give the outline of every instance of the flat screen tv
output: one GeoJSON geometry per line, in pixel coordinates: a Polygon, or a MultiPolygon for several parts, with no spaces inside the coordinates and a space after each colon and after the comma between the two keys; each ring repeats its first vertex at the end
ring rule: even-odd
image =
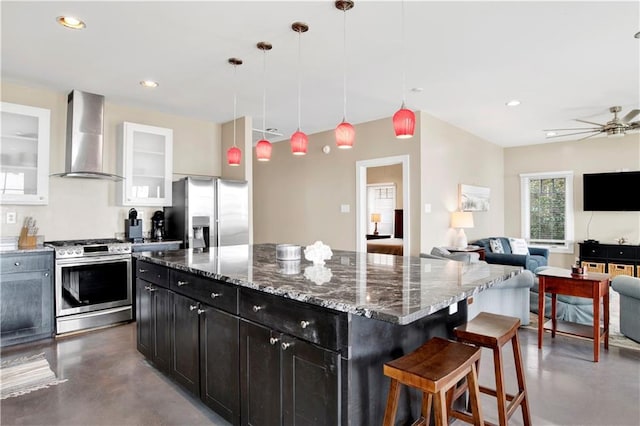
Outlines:
{"type": "Polygon", "coordinates": [[[621,172],[609,173],[583,174],[583,207],[584,211],[640,211],[640,171],[634,171],[632,172],[621,172]]]}

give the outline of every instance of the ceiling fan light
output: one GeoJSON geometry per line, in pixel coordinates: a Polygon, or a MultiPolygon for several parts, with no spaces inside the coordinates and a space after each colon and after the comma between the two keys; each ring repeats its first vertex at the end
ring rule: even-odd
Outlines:
{"type": "Polygon", "coordinates": [[[290,142],[292,154],[299,156],[306,155],[308,146],[308,138],[306,134],[302,132],[298,129],[291,137],[290,142]]]}
{"type": "Polygon", "coordinates": [[[355,130],[353,126],[349,123],[343,120],[335,129],[336,144],[339,149],[351,149],[353,146],[355,138],[355,130]]]}
{"type": "Polygon", "coordinates": [[[258,161],[266,162],[270,161],[272,150],[272,145],[267,139],[263,139],[257,142],[256,149],[256,155],[258,161]]]}
{"type": "Polygon", "coordinates": [[[413,137],[415,128],[415,115],[413,111],[406,109],[403,102],[403,104],[400,109],[394,114],[393,119],[393,123],[396,136],[399,139],[407,139],[413,137]]]}
{"type": "Polygon", "coordinates": [[[241,150],[235,146],[232,146],[227,152],[227,157],[228,165],[231,166],[239,166],[241,161],[241,150]]]}

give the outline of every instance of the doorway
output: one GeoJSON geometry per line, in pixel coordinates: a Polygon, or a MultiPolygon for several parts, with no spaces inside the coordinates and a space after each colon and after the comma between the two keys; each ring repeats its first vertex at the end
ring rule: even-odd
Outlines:
{"type": "Polygon", "coordinates": [[[409,255],[410,251],[410,228],[409,171],[409,155],[401,155],[360,161],[356,162],[356,250],[360,252],[367,252],[367,240],[366,236],[369,232],[370,223],[368,215],[368,201],[367,170],[370,168],[397,165],[402,165],[402,225],[403,229],[402,242],[404,255],[409,255]]]}

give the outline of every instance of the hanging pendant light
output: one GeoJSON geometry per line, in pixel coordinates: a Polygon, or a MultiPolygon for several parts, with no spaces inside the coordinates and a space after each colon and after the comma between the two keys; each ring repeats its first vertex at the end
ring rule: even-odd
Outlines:
{"type": "Polygon", "coordinates": [[[405,139],[413,137],[415,128],[415,115],[413,111],[405,107],[405,46],[404,1],[401,2],[402,8],[401,14],[402,48],[402,104],[399,110],[393,115],[393,123],[396,136],[399,139],[405,139]]]}
{"type": "Polygon", "coordinates": [[[272,150],[272,145],[266,138],[265,130],[266,128],[266,52],[272,49],[272,45],[267,42],[257,42],[257,48],[263,51],[263,112],[262,133],[263,138],[256,143],[256,156],[258,161],[265,162],[270,161],[272,150]]]}
{"type": "Polygon", "coordinates": [[[346,86],[347,86],[346,72],[347,64],[346,31],[346,11],[352,9],[354,6],[354,2],[349,0],[338,0],[334,2],[336,8],[343,11],[343,15],[344,19],[343,24],[344,29],[343,32],[344,55],[343,60],[343,120],[335,129],[336,144],[339,149],[349,149],[353,146],[355,138],[355,128],[346,120],[347,92],[346,86]]]}
{"type": "Polygon", "coordinates": [[[307,24],[300,22],[294,22],[292,25],[292,30],[298,33],[298,127],[297,131],[293,133],[290,139],[292,154],[300,156],[305,154],[306,156],[308,144],[308,138],[306,134],[302,132],[300,124],[301,120],[301,47],[301,34],[310,30],[307,24]]]}
{"type": "Polygon", "coordinates": [[[236,76],[237,66],[243,64],[242,60],[235,58],[229,58],[228,62],[234,66],[234,85],[233,108],[233,146],[227,150],[227,161],[229,166],[239,166],[241,161],[242,152],[236,145],[236,118],[237,96],[236,92],[237,80],[236,76]]]}

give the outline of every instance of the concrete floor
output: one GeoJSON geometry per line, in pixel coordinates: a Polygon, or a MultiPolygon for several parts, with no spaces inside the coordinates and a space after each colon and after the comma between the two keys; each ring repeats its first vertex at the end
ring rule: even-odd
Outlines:
{"type": "MultiPolygon", "coordinates": [[[[65,383],[18,397],[0,401],[0,425],[229,425],[227,423],[148,364],[135,348],[135,323],[124,325],[58,339],[16,346],[2,351],[3,359],[43,352],[59,378],[69,379],[65,383]]],[[[520,332],[533,425],[640,425],[640,351],[615,347],[602,351],[600,363],[592,363],[592,342],[560,336],[553,341],[547,333],[543,350],[537,350],[536,331],[522,328],[520,332]]],[[[480,373],[480,382],[489,386],[493,383],[490,351],[484,351],[480,373]]],[[[509,351],[505,351],[506,363],[507,389],[512,391],[516,388],[512,373],[513,361],[509,351]]],[[[495,400],[483,395],[482,405],[486,418],[496,420],[495,400]]],[[[522,425],[521,413],[518,409],[511,420],[510,425],[522,425]]]]}

